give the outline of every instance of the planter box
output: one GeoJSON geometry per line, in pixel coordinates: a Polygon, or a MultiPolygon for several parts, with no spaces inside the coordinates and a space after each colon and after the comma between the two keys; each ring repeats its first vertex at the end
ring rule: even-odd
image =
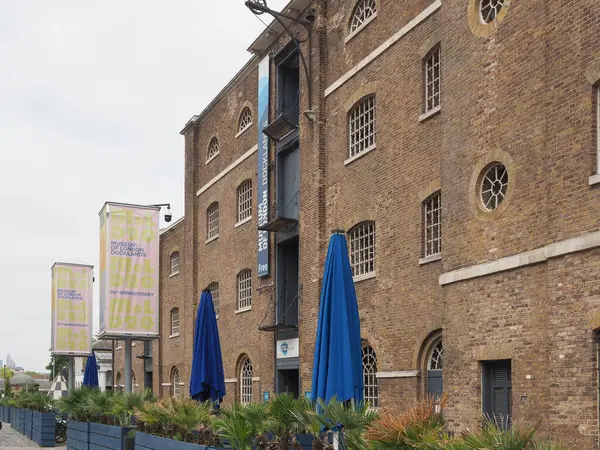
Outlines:
{"type": "Polygon", "coordinates": [[[67,450],[90,450],[89,439],[90,434],[89,431],[90,424],[86,422],[80,422],[72,420],[67,420],[67,450]]]}
{"type": "Polygon", "coordinates": [[[25,409],[24,429],[23,433],[27,438],[32,439],[33,417],[33,411],[28,409],[25,409]]]}
{"type": "Polygon", "coordinates": [[[127,437],[132,429],[116,426],[106,425],[94,423],[89,423],[89,446],[90,450],[102,450],[106,449],[111,450],[134,450],[133,438],[127,437]]]}
{"type": "Polygon", "coordinates": [[[18,432],[23,433],[24,433],[25,410],[21,408],[15,408],[15,428],[18,432]]]}
{"type": "Polygon", "coordinates": [[[139,432],[136,432],[135,437],[135,450],[205,450],[218,449],[215,447],[210,447],[182,442],[155,436],[139,432]]]}
{"type": "Polygon", "coordinates": [[[32,417],[32,437],[31,439],[41,447],[54,447],[55,443],[54,439],[55,435],[55,429],[56,417],[54,413],[42,413],[34,411],[32,417]]]}
{"type": "MultiPolygon", "coordinates": [[[[314,439],[313,435],[309,434],[299,434],[294,437],[303,449],[301,450],[312,450],[312,444],[314,439]]],[[[333,437],[332,433],[327,433],[325,437],[326,437],[325,442],[332,444],[333,442],[333,437]]]]}

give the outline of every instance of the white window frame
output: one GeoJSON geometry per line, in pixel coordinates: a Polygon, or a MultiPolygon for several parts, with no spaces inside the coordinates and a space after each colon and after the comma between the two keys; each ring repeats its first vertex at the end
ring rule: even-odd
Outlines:
{"type": "Polygon", "coordinates": [[[423,61],[424,104],[422,113],[418,120],[422,121],[441,111],[441,47],[438,42],[427,54],[423,61]]]}
{"type": "Polygon", "coordinates": [[[180,251],[176,251],[171,254],[170,260],[171,270],[171,271],[170,275],[173,276],[179,274],[180,268],[180,251]]]}
{"type": "Polygon", "coordinates": [[[212,296],[214,305],[215,313],[218,320],[219,317],[220,300],[219,295],[219,283],[217,282],[211,282],[207,287],[207,289],[211,291],[212,296]]]}
{"type": "Polygon", "coordinates": [[[179,309],[180,308],[176,307],[172,309],[171,310],[170,314],[171,322],[171,333],[170,337],[174,337],[179,336],[180,332],[180,322],[179,309]]]}
{"type": "Polygon", "coordinates": [[[362,368],[364,384],[364,401],[369,403],[371,408],[379,408],[379,388],[377,376],[377,357],[373,348],[369,345],[363,345],[362,350],[362,368]]]}
{"type": "Polygon", "coordinates": [[[238,133],[236,134],[236,138],[242,134],[246,131],[252,126],[253,122],[252,112],[249,107],[244,107],[240,115],[238,126],[238,133]]]}
{"type": "Polygon", "coordinates": [[[213,202],[208,206],[206,213],[207,235],[206,243],[213,241],[219,237],[219,213],[219,202],[213,202]]]}
{"type": "Polygon", "coordinates": [[[355,35],[363,29],[377,16],[377,0],[359,0],[353,10],[348,26],[349,38],[355,35]]]}
{"type": "Polygon", "coordinates": [[[238,273],[237,278],[237,310],[238,312],[250,310],[252,307],[252,273],[250,269],[244,269],[238,273]]]}
{"type": "Polygon", "coordinates": [[[220,151],[220,146],[219,141],[215,135],[210,141],[207,150],[206,164],[207,164],[219,155],[220,151]]]}
{"type": "Polygon", "coordinates": [[[375,94],[371,94],[362,98],[348,113],[348,158],[344,164],[347,164],[361,157],[370,151],[376,148],[376,129],[377,123],[376,102],[376,98],[375,94]]]}
{"type": "Polygon", "coordinates": [[[253,367],[250,359],[246,357],[241,364],[239,378],[240,376],[240,404],[245,405],[252,403],[253,399],[253,367]]]}
{"type": "Polygon", "coordinates": [[[441,255],[442,251],[442,214],[441,191],[437,191],[422,202],[422,255],[424,259],[437,257],[441,255]]]}
{"type": "Polygon", "coordinates": [[[237,191],[237,206],[236,227],[248,222],[252,219],[252,211],[253,191],[252,180],[249,179],[244,181],[238,186],[237,191]]]}
{"type": "Polygon", "coordinates": [[[442,338],[438,338],[434,343],[431,348],[428,359],[427,364],[427,371],[443,371],[443,359],[444,351],[442,338]]]}
{"type": "Polygon", "coordinates": [[[479,11],[480,19],[483,24],[488,24],[494,22],[497,18],[502,8],[505,6],[506,0],[497,0],[496,6],[492,6],[492,0],[479,0],[479,11]],[[484,17],[483,9],[485,4],[490,7],[489,11],[486,17],[484,17]]]}
{"type": "Polygon", "coordinates": [[[349,256],[354,282],[375,277],[376,271],[376,225],[375,221],[363,221],[351,228],[348,233],[349,256]]]}
{"type": "Polygon", "coordinates": [[[177,397],[181,395],[181,380],[179,371],[177,367],[173,367],[171,371],[171,385],[172,389],[171,389],[173,397],[177,397]]]}
{"type": "Polygon", "coordinates": [[[137,392],[137,387],[139,387],[138,382],[137,384],[137,379],[134,372],[132,370],[131,377],[131,388],[133,393],[137,392]]]}

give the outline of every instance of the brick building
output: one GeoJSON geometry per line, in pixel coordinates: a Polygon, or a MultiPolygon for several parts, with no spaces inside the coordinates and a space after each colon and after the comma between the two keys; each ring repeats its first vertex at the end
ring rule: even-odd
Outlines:
{"type": "MultiPolygon", "coordinates": [[[[225,401],[256,401],[283,390],[303,395],[310,390],[313,350],[323,267],[331,229],[347,231],[361,319],[366,398],[376,405],[404,404],[428,393],[448,392],[447,420],[452,431],[475,425],[482,413],[509,415],[514,420],[542,420],[541,431],[579,448],[598,448],[598,336],[600,325],[600,191],[600,110],[600,5],[596,0],[511,2],[507,0],[412,0],[408,3],[385,0],[292,0],[284,10],[289,15],[314,19],[311,49],[304,38],[299,50],[275,22],[249,46],[253,57],[201,114],[192,117],[181,132],[185,139],[185,219],[161,233],[161,342],[153,345],[154,390],[163,394],[188,390],[195,308],[202,289],[210,287],[215,296],[228,393],[225,401]],[[264,100],[259,100],[259,79],[268,86],[269,117],[261,121],[264,100]],[[301,59],[312,53],[312,72],[309,80],[301,59]],[[270,137],[266,155],[261,129],[270,137]]],[[[134,373],[143,372],[143,360],[135,360],[134,373]]]]}

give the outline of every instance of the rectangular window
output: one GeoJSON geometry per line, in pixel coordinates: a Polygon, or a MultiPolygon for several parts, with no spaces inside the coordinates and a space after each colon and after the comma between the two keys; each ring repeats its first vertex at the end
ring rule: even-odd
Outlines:
{"type": "Polygon", "coordinates": [[[367,221],[359,224],[352,228],[348,233],[349,241],[351,266],[354,278],[373,275],[375,271],[375,222],[371,221],[367,221]]]}
{"type": "Polygon", "coordinates": [[[442,235],[441,226],[441,193],[438,191],[423,202],[422,206],[423,212],[423,256],[427,257],[441,254],[442,243],[441,239],[442,235]]]}
{"type": "Polygon", "coordinates": [[[482,362],[482,384],[483,406],[483,413],[496,423],[497,427],[505,429],[510,427],[512,422],[512,391],[511,360],[500,360],[496,361],[482,362]]]}
{"type": "Polygon", "coordinates": [[[252,182],[248,180],[243,182],[238,189],[238,200],[237,221],[238,223],[243,221],[251,217],[252,213],[252,182]]]}
{"type": "Polygon", "coordinates": [[[174,252],[171,257],[171,275],[174,275],[179,273],[180,265],[180,259],[179,252],[174,252]]]}
{"type": "Polygon", "coordinates": [[[219,237],[219,204],[216,202],[209,206],[207,213],[207,240],[210,240],[219,237]]]}
{"type": "Polygon", "coordinates": [[[425,103],[425,113],[439,106],[441,98],[440,91],[441,68],[440,63],[441,51],[439,45],[426,56],[424,63],[425,103]]]}
{"type": "Polygon", "coordinates": [[[178,335],[180,330],[179,315],[179,310],[180,309],[176,308],[172,311],[171,316],[171,335],[178,335]]]}
{"type": "Polygon", "coordinates": [[[375,136],[376,138],[375,121],[376,105],[375,96],[371,95],[360,101],[350,112],[348,116],[349,124],[349,157],[352,158],[360,153],[368,150],[375,146],[375,136]]]}
{"type": "Polygon", "coordinates": [[[238,310],[241,310],[249,308],[252,306],[252,289],[251,270],[244,270],[238,274],[237,284],[238,286],[238,310]]]}

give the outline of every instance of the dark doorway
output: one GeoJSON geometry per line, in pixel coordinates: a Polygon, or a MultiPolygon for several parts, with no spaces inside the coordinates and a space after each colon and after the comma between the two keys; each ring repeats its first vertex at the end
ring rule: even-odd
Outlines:
{"type": "Polygon", "coordinates": [[[496,423],[499,428],[510,428],[512,420],[512,393],[511,364],[511,360],[488,361],[482,364],[483,374],[482,380],[483,382],[482,392],[483,396],[483,413],[496,423]]]}
{"type": "Polygon", "coordinates": [[[290,370],[278,370],[278,378],[277,393],[291,393],[295,398],[299,397],[299,369],[292,369],[290,370]]]}

